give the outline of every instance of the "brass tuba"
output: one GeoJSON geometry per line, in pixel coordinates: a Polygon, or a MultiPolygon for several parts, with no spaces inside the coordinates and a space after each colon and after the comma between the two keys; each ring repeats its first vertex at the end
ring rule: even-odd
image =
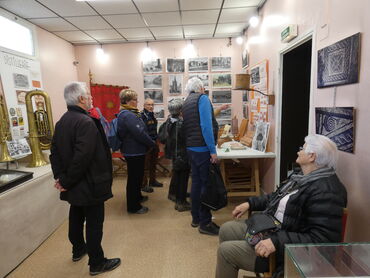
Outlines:
{"type": "Polygon", "coordinates": [[[10,128],[9,118],[5,102],[4,96],[0,94],[0,149],[0,162],[7,162],[15,160],[10,156],[6,142],[7,141],[11,141],[11,137],[10,128]]]}
{"type": "Polygon", "coordinates": [[[29,140],[32,151],[32,159],[28,166],[29,167],[39,167],[48,164],[47,160],[44,157],[41,150],[50,149],[54,129],[50,99],[47,93],[43,91],[38,90],[34,90],[27,93],[25,98],[26,102],[27,115],[28,119],[29,133],[29,140]],[[34,108],[32,100],[34,100],[35,104],[35,110],[34,108]]]}

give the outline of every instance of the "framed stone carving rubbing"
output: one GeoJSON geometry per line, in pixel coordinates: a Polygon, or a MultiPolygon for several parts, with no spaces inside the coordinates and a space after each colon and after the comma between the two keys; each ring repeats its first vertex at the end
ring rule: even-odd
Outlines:
{"type": "Polygon", "coordinates": [[[352,107],[315,107],[316,121],[316,133],[327,136],[336,143],[339,150],[350,153],[354,153],[354,108],[352,107]]]}
{"type": "Polygon", "coordinates": [[[337,42],[318,51],[318,71],[317,84],[318,88],[342,85],[354,83],[357,83],[359,78],[360,52],[360,32],[347,38],[337,42]]]}

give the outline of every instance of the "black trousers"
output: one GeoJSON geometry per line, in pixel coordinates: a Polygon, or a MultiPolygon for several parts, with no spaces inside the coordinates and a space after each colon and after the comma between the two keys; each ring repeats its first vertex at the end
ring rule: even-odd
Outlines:
{"type": "Polygon", "coordinates": [[[181,170],[173,170],[171,179],[170,186],[175,194],[176,198],[176,202],[181,203],[185,202],[186,201],[186,197],[188,184],[190,169],[183,169],[181,170]]]}
{"type": "Polygon", "coordinates": [[[97,266],[103,263],[104,259],[104,253],[101,244],[103,233],[104,211],[104,203],[100,204],[91,206],[77,206],[71,205],[69,213],[69,234],[68,232],[69,239],[73,246],[72,250],[73,254],[79,254],[86,250],[88,254],[89,258],[89,265],[93,266],[97,266]],[[86,244],[84,237],[84,223],[86,220],[86,244]]]}
{"type": "Polygon", "coordinates": [[[127,163],[127,175],[128,173],[126,190],[127,210],[129,212],[135,212],[141,209],[142,207],[140,202],[142,198],[141,190],[141,186],[143,181],[145,161],[145,155],[139,156],[124,156],[127,163]]]}

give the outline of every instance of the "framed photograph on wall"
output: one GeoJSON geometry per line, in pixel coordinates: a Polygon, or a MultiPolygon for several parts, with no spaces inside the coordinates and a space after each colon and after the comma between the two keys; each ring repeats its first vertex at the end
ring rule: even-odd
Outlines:
{"type": "Polygon", "coordinates": [[[163,119],[165,118],[165,114],[164,107],[163,105],[155,105],[154,108],[154,112],[153,110],[155,118],[159,119],[163,119]]]}
{"type": "Polygon", "coordinates": [[[231,74],[213,74],[212,77],[212,84],[213,88],[231,88],[231,74]]]}
{"type": "Polygon", "coordinates": [[[245,47],[242,53],[242,68],[244,69],[248,67],[249,63],[249,59],[248,54],[249,54],[247,48],[245,47]]]}
{"type": "Polygon", "coordinates": [[[185,71],[185,59],[169,58],[167,58],[167,62],[166,71],[170,73],[184,73],[185,71]]]}
{"type": "Polygon", "coordinates": [[[144,75],[144,89],[161,89],[162,87],[162,75],[144,75]]]}
{"type": "Polygon", "coordinates": [[[317,87],[320,88],[334,86],[357,83],[359,79],[359,73],[360,41],[360,32],[349,37],[337,42],[318,51],[318,66],[317,87]]]}
{"type": "MultiPolygon", "coordinates": [[[[231,107],[228,108],[220,111],[220,112],[216,117],[217,120],[231,120],[232,111],[231,107]]],[[[215,104],[214,108],[216,109],[221,106],[216,106],[215,104]]]]}
{"type": "Polygon", "coordinates": [[[256,128],[252,143],[252,149],[259,150],[257,151],[265,152],[266,150],[267,143],[269,131],[270,123],[266,122],[258,121],[260,122],[256,122],[256,128]]]}
{"type": "Polygon", "coordinates": [[[191,72],[208,72],[208,57],[201,57],[199,58],[189,58],[188,61],[188,71],[191,72]]]}
{"type": "Polygon", "coordinates": [[[182,93],[183,79],[183,75],[177,74],[170,74],[172,75],[168,75],[168,79],[169,85],[168,83],[169,90],[169,94],[180,94],[182,93]]]}
{"type": "Polygon", "coordinates": [[[218,103],[227,104],[231,103],[231,90],[220,90],[214,91],[213,89],[212,94],[212,103],[218,103]]]}
{"type": "Polygon", "coordinates": [[[151,99],[157,104],[162,104],[163,102],[163,91],[161,90],[145,90],[144,93],[144,99],[150,98],[151,99]]]}
{"type": "Polygon", "coordinates": [[[202,82],[205,88],[208,88],[209,86],[209,75],[207,74],[189,74],[189,79],[194,78],[192,77],[196,77],[199,78],[202,82]]]}
{"type": "Polygon", "coordinates": [[[225,71],[231,71],[231,57],[212,57],[211,60],[211,70],[212,72],[225,71]]]}
{"type": "Polygon", "coordinates": [[[160,73],[163,71],[161,61],[158,57],[158,59],[151,59],[147,61],[143,62],[142,61],[143,72],[146,73],[160,73]]]}

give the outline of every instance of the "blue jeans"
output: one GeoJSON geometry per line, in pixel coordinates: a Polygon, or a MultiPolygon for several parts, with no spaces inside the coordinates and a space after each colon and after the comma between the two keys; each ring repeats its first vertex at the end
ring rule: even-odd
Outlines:
{"type": "Polygon", "coordinates": [[[191,164],[192,176],[191,199],[191,212],[194,223],[200,223],[201,228],[202,227],[210,223],[212,219],[212,216],[209,208],[201,204],[200,198],[202,193],[205,191],[208,180],[210,161],[210,152],[195,152],[188,149],[188,154],[191,164]]]}

